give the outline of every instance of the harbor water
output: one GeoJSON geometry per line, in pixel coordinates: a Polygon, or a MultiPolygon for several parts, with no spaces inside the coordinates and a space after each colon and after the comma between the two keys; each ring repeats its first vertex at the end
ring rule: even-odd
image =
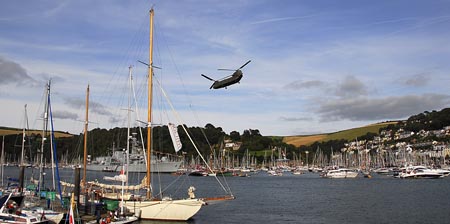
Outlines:
{"type": "MultiPolygon", "coordinates": [[[[322,178],[316,173],[307,173],[300,175],[293,175],[287,172],[282,176],[270,176],[263,172],[253,174],[249,177],[226,177],[226,183],[231,189],[236,199],[205,206],[190,221],[180,223],[195,223],[199,224],[216,223],[337,223],[450,223],[450,177],[438,179],[401,179],[375,174],[370,179],[360,176],[354,179],[330,179],[322,178]]],[[[196,194],[198,198],[218,190],[217,183],[214,177],[175,176],[168,174],[162,174],[156,178],[163,183],[167,183],[177,178],[183,178],[197,189],[196,194]]],[[[73,179],[73,169],[61,169],[61,180],[69,181],[73,179]]],[[[3,176],[18,177],[18,167],[7,167],[3,176]]],[[[100,172],[88,172],[89,179],[100,179],[107,174],[100,172]]],[[[46,169],[46,186],[51,186],[51,171],[46,169]]],[[[169,222],[147,221],[140,221],[141,224],[156,224],[169,222]]],[[[26,169],[26,177],[31,175],[31,169],[26,169]]]]}

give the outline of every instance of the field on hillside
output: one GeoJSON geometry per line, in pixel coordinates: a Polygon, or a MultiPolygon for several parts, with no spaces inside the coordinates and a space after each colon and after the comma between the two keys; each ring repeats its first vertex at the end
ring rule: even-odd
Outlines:
{"type": "Polygon", "coordinates": [[[321,142],[327,142],[325,141],[344,139],[349,140],[353,140],[360,136],[364,135],[370,132],[374,133],[378,133],[380,128],[384,128],[390,124],[394,124],[398,122],[386,122],[384,123],[379,123],[361,127],[357,128],[350,129],[337,132],[328,134],[311,135],[305,136],[289,136],[283,138],[283,142],[294,145],[298,147],[302,145],[310,145],[316,141],[321,142]]]}
{"type": "MultiPolygon", "coordinates": [[[[22,134],[22,130],[11,128],[4,127],[0,127],[0,136],[12,135],[17,134],[22,134]]],[[[55,136],[56,138],[65,137],[72,137],[73,135],[69,133],[57,132],[55,132],[55,136]]],[[[29,130],[25,132],[27,135],[36,134],[42,134],[42,130],[29,130]]]]}
{"type": "Polygon", "coordinates": [[[283,138],[283,142],[297,146],[297,147],[303,145],[309,145],[317,141],[320,142],[324,141],[328,136],[328,134],[319,134],[321,135],[317,135],[299,136],[288,136],[283,138]]]}

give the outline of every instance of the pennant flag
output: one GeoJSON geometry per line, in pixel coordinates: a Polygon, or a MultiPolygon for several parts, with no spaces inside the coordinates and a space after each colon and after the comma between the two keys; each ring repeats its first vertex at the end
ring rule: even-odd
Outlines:
{"type": "Polygon", "coordinates": [[[174,124],[170,123],[168,125],[169,131],[173,144],[175,151],[177,152],[182,148],[182,144],[180,138],[178,134],[177,128],[174,124]]]}

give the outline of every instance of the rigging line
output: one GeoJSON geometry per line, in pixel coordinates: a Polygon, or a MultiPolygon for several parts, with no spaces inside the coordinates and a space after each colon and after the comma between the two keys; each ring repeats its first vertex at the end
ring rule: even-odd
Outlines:
{"type": "Polygon", "coordinates": [[[47,91],[45,87],[43,94],[42,95],[42,96],[39,106],[36,113],[37,113],[36,117],[35,117],[33,125],[33,129],[38,130],[40,129],[35,128],[36,126],[36,122],[41,119],[39,118],[41,117],[39,113],[40,110],[41,112],[42,106],[42,105],[46,97],[46,91],[47,91]]]}
{"type": "MultiPolygon", "coordinates": [[[[160,113],[161,124],[163,120],[162,115],[164,114],[168,122],[170,122],[170,117],[167,112],[168,111],[165,105],[162,100],[163,98],[163,96],[157,92],[156,93],[160,100],[157,102],[161,102],[162,103],[158,104],[161,112],[160,113]]],[[[159,66],[163,67],[162,57],[161,55],[160,44],[155,44],[155,53],[159,56],[154,59],[157,60],[158,60],[159,66]]],[[[163,83],[164,73],[163,75],[164,70],[162,69],[160,69],[159,79],[161,84],[163,83]]],[[[160,42],[160,40],[159,36],[155,35],[155,41],[158,43],[160,42]]],[[[156,21],[155,29],[159,30],[159,23],[156,21]]],[[[156,73],[152,74],[156,77],[157,74],[156,73]]],[[[162,31],[160,32],[155,32],[158,33],[163,33],[162,31]]]]}
{"type": "MultiPolygon", "coordinates": [[[[144,33],[144,27],[146,27],[146,23],[145,20],[140,20],[142,21],[137,31],[132,38],[131,43],[130,43],[125,51],[125,54],[123,54],[123,57],[119,60],[120,62],[117,66],[113,73],[113,77],[109,79],[108,80],[107,84],[103,93],[104,94],[105,94],[106,90],[110,89],[111,84],[112,85],[113,81],[115,81],[121,77],[122,76],[118,74],[122,74],[124,69],[125,65],[129,64],[129,59],[127,58],[132,58],[131,56],[135,49],[134,45],[135,46],[140,46],[140,42],[138,37],[143,37],[142,33],[144,33]]],[[[106,103],[109,103],[110,97],[106,98],[106,103]]]]}
{"type": "MultiPolygon", "coordinates": [[[[197,125],[201,127],[200,120],[196,111],[193,107],[192,104],[192,99],[189,93],[188,92],[183,79],[181,75],[181,73],[176,63],[175,62],[172,52],[168,46],[166,39],[167,39],[164,32],[161,31],[160,34],[161,32],[162,39],[165,44],[166,48],[168,52],[173,65],[174,65],[177,75],[182,85],[184,94],[187,96],[189,104],[189,108],[190,110],[194,115],[197,125]]],[[[203,136],[206,140],[209,147],[211,151],[213,150],[208,138],[207,138],[206,134],[202,128],[201,130],[203,136]]]]}
{"type": "MultiPolygon", "coordinates": [[[[134,87],[133,76],[131,76],[131,87],[133,95],[135,105],[136,117],[138,121],[141,120],[139,114],[139,109],[137,101],[136,92],[134,87]]],[[[142,127],[139,125],[138,127],[141,140],[142,148],[144,155],[144,160],[146,165],[147,165],[147,161],[146,150],[145,148],[143,134],[142,127]]]]}
{"type": "MultiPolygon", "coordinates": [[[[162,198],[164,192],[166,192],[171,186],[177,182],[178,182],[178,180],[184,175],[180,175],[173,181],[171,182],[173,183],[168,184],[165,188],[161,188],[161,185],[160,188],[160,193],[154,196],[158,196],[162,198]]],[[[182,189],[181,188],[180,186],[174,194],[175,194],[179,191],[178,190],[182,189]]],[[[183,184],[179,185],[181,186],[183,184]]]]}
{"type": "MultiPolygon", "coordinates": [[[[168,46],[165,35],[165,34],[161,29],[161,31],[157,33],[161,33],[162,40],[165,44],[166,48],[169,53],[169,55],[173,65],[174,65],[176,72],[183,87],[183,89],[182,87],[184,93],[188,98],[190,109],[196,116],[197,117],[196,122],[198,126],[201,126],[198,117],[195,112],[194,113],[191,107],[192,107],[192,101],[189,94],[187,93],[186,89],[187,89],[181,76],[181,73],[176,63],[175,62],[173,55],[169,47],[168,46]]],[[[205,138],[211,150],[211,148],[212,148],[206,135],[202,129],[203,138],[204,137],[205,138]]],[[[160,45],[156,45],[158,55],[160,55],[159,47],[158,46],[160,45]]],[[[159,27],[159,23],[157,20],[156,23],[157,23],[155,27],[157,28],[159,27]]],[[[168,120],[170,120],[168,114],[167,116],[168,120]]],[[[197,142],[196,138],[195,140],[194,138],[194,142],[197,142]]],[[[160,61],[160,64],[162,64],[162,61],[160,61]]],[[[158,57],[158,59],[161,58],[163,57],[158,57]]],[[[163,81],[159,82],[162,83],[162,82],[163,81]]]]}
{"type": "MultiPolygon", "coordinates": [[[[125,52],[119,61],[120,62],[113,73],[111,78],[109,78],[105,88],[103,90],[98,98],[102,98],[101,102],[105,102],[105,105],[109,105],[114,99],[114,94],[108,94],[107,92],[113,90],[115,93],[118,88],[114,88],[114,86],[122,86],[117,83],[123,83],[122,77],[120,74],[124,73],[124,64],[130,64],[135,55],[142,55],[143,49],[143,40],[145,36],[141,34],[145,32],[143,27],[147,27],[145,24],[145,20],[141,20],[142,22],[139,27],[138,30],[133,37],[125,52]],[[133,53],[137,51],[139,53],[133,53]],[[107,95],[104,97],[102,96],[107,95]]],[[[110,122],[111,127],[116,122],[110,122]]],[[[123,105],[120,103],[123,101],[119,101],[119,105],[123,105]]],[[[116,111],[115,114],[119,114],[116,111]]]]}
{"type": "MultiPolygon", "coordinates": [[[[51,144],[52,153],[54,161],[52,161],[52,165],[55,165],[56,169],[55,167],[54,171],[52,167],[52,172],[55,172],[57,172],[52,175],[54,175],[56,174],[57,181],[58,191],[60,198],[61,205],[64,206],[64,202],[63,200],[60,182],[61,181],[60,178],[58,165],[57,150],[57,146],[55,137],[54,132],[54,127],[52,111],[51,103],[50,98],[50,94],[48,97],[49,111],[50,115],[51,131],[51,135],[50,135],[52,146],[51,144]]],[[[55,176],[53,176],[53,188],[54,190],[56,188],[55,183],[55,179],[54,181],[55,176]]]]}
{"type": "MultiPolygon", "coordinates": [[[[158,85],[162,93],[166,99],[173,112],[175,116],[181,124],[183,124],[184,123],[179,115],[175,110],[175,109],[168,96],[162,87],[159,81],[155,77],[156,82],[158,85]]],[[[210,171],[214,173],[212,169],[206,161],[202,154],[200,152],[190,135],[188,131],[186,129],[185,125],[181,125],[186,134],[189,139],[193,145],[198,154],[202,160],[206,165],[210,171]]],[[[225,192],[228,192],[216,175],[215,178],[225,192]]]]}

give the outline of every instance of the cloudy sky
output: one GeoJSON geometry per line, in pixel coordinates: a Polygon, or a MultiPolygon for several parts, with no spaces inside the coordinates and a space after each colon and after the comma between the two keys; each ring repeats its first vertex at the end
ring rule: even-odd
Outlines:
{"type": "Polygon", "coordinates": [[[331,132],[388,120],[403,119],[423,111],[440,110],[450,105],[450,1],[390,1],[310,1],[284,0],[178,1],[104,0],[97,1],[77,0],[39,1],[2,1],[0,9],[0,126],[23,127],[25,103],[30,128],[41,128],[45,84],[51,78],[51,98],[55,129],[79,134],[83,128],[86,87],[90,84],[90,128],[109,128],[127,125],[128,73],[131,64],[136,100],[132,99],[132,126],[138,125],[135,120],[146,120],[146,67],[137,61],[148,61],[148,12],[152,5],[155,9],[155,36],[154,65],[163,68],[155,70],[155,78],[163,87],[181,118],[174,116],[162,94],[154,93],[155,123],[186,123],[190,126],[203,126],[208,123],[223,128],[225,132],[259,129],[263,135],[293,135],[331,132]],[[253,60],[243,69],[244,77],[240,83],[226,89],[210,90],[211,82],[199,75],[205,74],[216,80],[230,74],[217,68],[238,68],[248,60],[253,60]]]}

